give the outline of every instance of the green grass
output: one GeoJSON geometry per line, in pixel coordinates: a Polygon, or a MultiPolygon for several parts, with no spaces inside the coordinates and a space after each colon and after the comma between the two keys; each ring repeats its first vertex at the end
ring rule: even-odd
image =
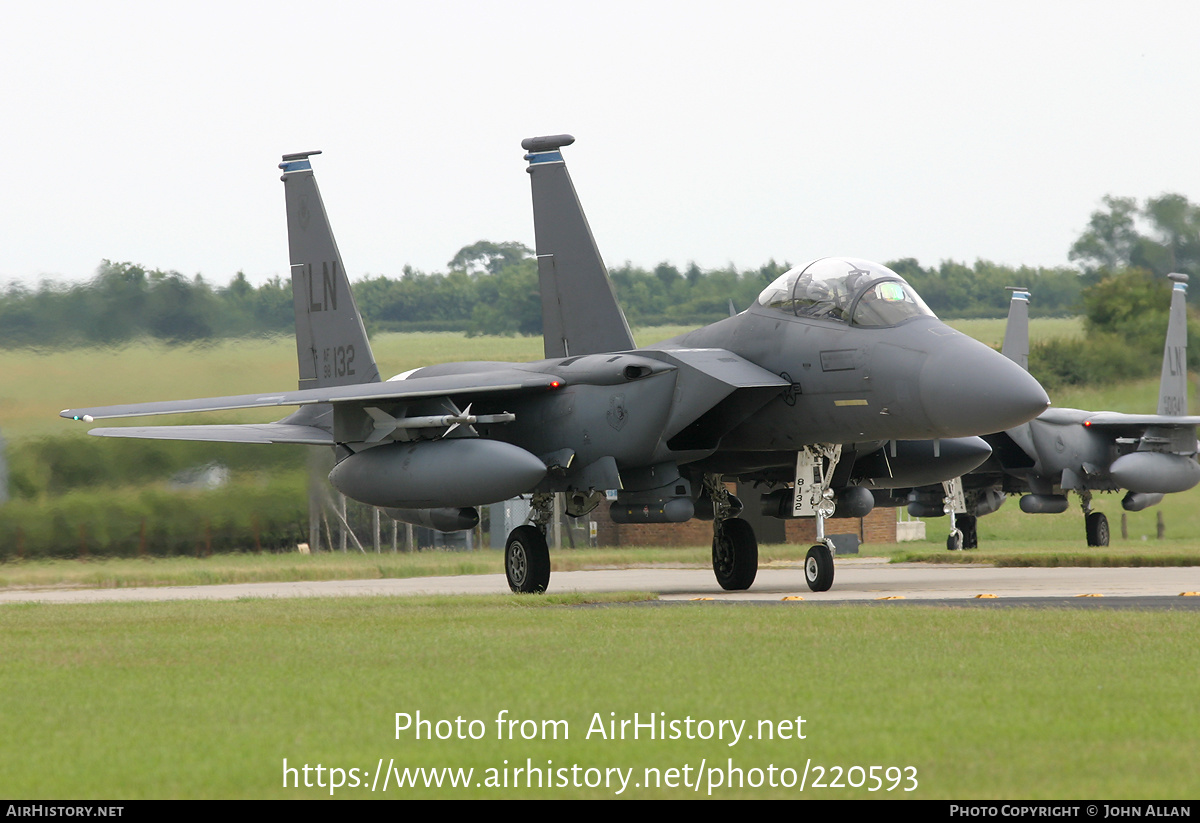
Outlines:
{"type": "MultiPolygon", "coordinates": [[[[1030,338],[1031,342],[1057,338],[1084,338],[1083,316],[1062,318],[1034,318],[1030,320],[1030,338]]],[[[948,325],[972,337],[996,348],[1000,347],[1003,341],[1007,320],[998,318],[979,318],[975,319],[964,319],[944,320],[948,325]]]]}
{"type": "MultiPolygon", "coordinates": [[[[892,605],[842,607],[701,605],[580,607],[591,598],[422,598],[2,607],[5,630],[0,636],[0,782],[9,798],[184,798],[329,797],[329,788],[283,789],[283,763],[373,771],[380,759],[400,767],[492,768],[522,765],[634,769],[639,783],[644,769],[734,765],[740,768],[873,765],[915,767],[917,790],[870,793],[863,789],[716,789],[716,797],[1115,798],[1192,797],[1200,745],[1194,674],[1200,667],[1195,613],[921,608],[892,605]],[[584,739],[593,719],[632,718],[634,712],[672,719],[766,721],[805,719],[803,740],[622,740],[584,739]],[[482,720],[482,740],[419,740],[395,729],[397,712],[434,720],[482,720]],[[566,720],[569,740],[497,740],[495,719],[502,710],[516,720],[566,720]]],[[[390,790],[375,797],[613,797],[609,788],[491,789],[390,790]]],[[[624,797],[697,797],[691,789],[631,789],[624,797]]],[[[367,789],[345,787],[335,797],[371,797],[367,789]]]]}

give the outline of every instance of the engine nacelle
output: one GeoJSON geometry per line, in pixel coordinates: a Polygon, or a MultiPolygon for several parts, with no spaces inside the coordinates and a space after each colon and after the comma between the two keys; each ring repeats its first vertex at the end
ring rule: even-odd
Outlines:
{"type": "Polygon", "coordinates": [[[533,454],[515,445],[481,438],[457,438],[376,446],[348,456],[336,465],[329,475],[330,482],[346,496],[364,503],[385,508],[413,509],[462,508],[502,501],[530,491],[547,473],[546,465],[533,454]]]}
{"type": "Polygon", "coordinates": [[[1200,464],[1192,457],[1175,454],[1156,452],[1134,452],[1122,456],[1113,462],[1110,469],[1110,476],[1119,486],[1133,492],[1150,493],[1174,493],[1188,490],[1200,483],[1200,464]]]}

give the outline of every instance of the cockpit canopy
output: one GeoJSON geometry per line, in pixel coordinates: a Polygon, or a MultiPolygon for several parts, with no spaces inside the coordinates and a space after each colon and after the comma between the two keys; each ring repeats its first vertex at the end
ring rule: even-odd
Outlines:
{"type": "Polygon", "coordinates": [[[893,271],[882,265],[861,259],[829,257],[787,271],[763,290],[758,299],[761,305],[801,317],[829,319],[864,327],[890,326],[915,316],[935,316],[912,287],[893,271]]]}

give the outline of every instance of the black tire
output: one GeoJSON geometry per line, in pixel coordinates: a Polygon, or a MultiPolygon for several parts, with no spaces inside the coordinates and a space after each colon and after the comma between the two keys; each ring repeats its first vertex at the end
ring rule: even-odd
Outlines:
{"type": "Polygon", "coordinates": [[[534,526],[525,525],[515,528],[508,537],[505,549],[505,566],[507,579],[512,591],[516,593],[542,593],[546,591],[550,578],[551,568],[547,542],[543,534],[534,526]]]}
{"type": "Polygon", "coordinates": [[[956,529],[949,534],[946,546],[948,551],[960,551],[963,549],[964,541],[964,537],[962,532],[956,528],[956,529]]]}
{"type": "Polygon", "coordinates": [[[815,592],[827,591],[831,588],[834,577],[834,565],[830,549],[824,544],[816,544],[811,547],[807,554],[804,567],[806,581],[810,589],[815,592]]]}
{"type": "Polygon", "coordinates": [[[978,516],[962,514],[964,515],[956,515],[956,525],[958,529],[962,534],[962,548],[969,550],[978,548],[977,524],[978,516]]]}
{"type": "Polygon", "coordinates": [[[1106,515],[1101,512],[1093,512],[1086,517],[1085,524],[1088,547],[1105,547],[1109,545],[1110,534],[1108,521],[1106,515]]]}
{"type": "Polygon", "coordinates": [[[712,552],[712,564],[717,581],[723,589],[732,591],[747,590],[753,583],[757,574],[758,554],[757,540],[751,524],[747,521],[736,519],[726,519],[715,529],[712,552]]]}

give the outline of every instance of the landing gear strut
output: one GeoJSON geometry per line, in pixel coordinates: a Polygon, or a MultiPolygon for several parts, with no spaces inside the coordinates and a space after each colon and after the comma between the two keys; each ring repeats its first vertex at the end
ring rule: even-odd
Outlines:
{"type": "Polygon", "coordinates": [[[1105,547],[1109,545],[1109,526],[1107,518],[1102,512],[1096,512],[1092,510],[1091,505],[1092,496],[1090,490],[1084,490],[1079,492],[1081,500],[1081,504],[1085,518],[1085,529],[1088,547],[1105,547]]]}
{"type": "Polygon", "coordinates": [[[531,524],[516,527],[509,535],[505,545],[505,564],[506,576],[511,589],[514,593],[542,593],[546,591],[550,579],[551,567],[546,536],[546,526],[553,513],[553,494],[534,494],[532,500],[532,508],[530,514],[531,524]]]}
{"type": "Polygon", "coordinates": [[[714,534],[712,546],[712,566],[719,585],[725,590],[736,591],[748,589],[753,583],[757,574],[758,554],[757,541],[751,524],[746,521],[730,517],[731,506],[730,495],[719,475],[709,474],[704,476],[703,485],[713,502],[714,518],[714,534]]]}

